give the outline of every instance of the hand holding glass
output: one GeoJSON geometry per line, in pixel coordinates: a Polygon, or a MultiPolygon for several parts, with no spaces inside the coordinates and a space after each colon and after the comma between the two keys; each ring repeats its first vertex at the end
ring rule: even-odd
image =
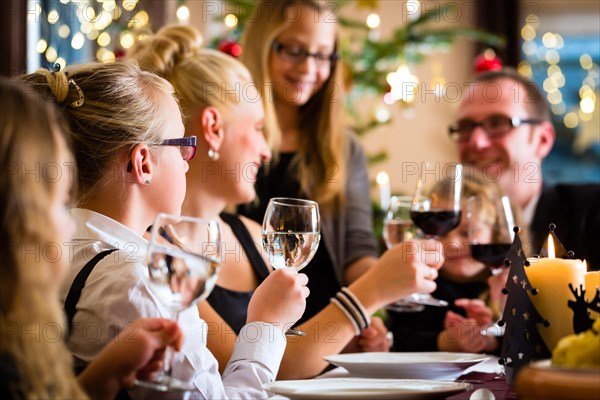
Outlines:
{"type": "MultiPolygon", "coordinates": [[[[411,239],[416,236],[416,231],[410,218],[410,212],[412,201],[412,197],[406,196],[391,196],[390,203],[384,218],[383,236],[386,246],[388,249],[395,245],[411,239]]],[[[387,306],[386,309],[398,312],[417,312],[423,310],[425,306],[413,303],[411,297],[407,297],[399,300],[387,306]]]]}
{"type": "MultiPolygon", "coordinates": [[[[462,169],[461,164],[452,164],[444,165],[439,168],[431,168],[433,164],[425,163],[422,168],[421,176],[418,180],[411,207],[410,217],[415,224],[427,237],[435,239],[448,233],[459,225],[461,217],[462,169]]],[[[438,306],[448,306],[447,302],[443,300],[438,300],[427,294],[420,295],[419,304],[438,306]]]]}
{"type": "MultiPolygon", "coordinates": [[[[269,201],[262,224],[262,245],[267,254],[269,261],[274,269],[283,268],[293,268],[299,271],[307,265],[316,253],[320,239],[320,217],[318,205],[315,201],[290,198],[274,198],[269,201]]],[[[285,334],[292,335],[305,335],[302,331],[290,329],[285,334]]]]}
{"type": "MultiPolygon", "coordinates": [[[[158,214],[151,228],[147,254],[148,286],[152,292],[172,314],[176,321],[180,312],[205,299],[210,293],[215,285],[220,264],[220,229],[217,221],[197,218],[164,214],[158,214]]],[[[165,371],[152,382],[136,381],[137,385],[161,391],[185,391],[196,390],[193,385],[170,376],[172,367],[172,350],[168,347],[165,359],[165,371]]]]}

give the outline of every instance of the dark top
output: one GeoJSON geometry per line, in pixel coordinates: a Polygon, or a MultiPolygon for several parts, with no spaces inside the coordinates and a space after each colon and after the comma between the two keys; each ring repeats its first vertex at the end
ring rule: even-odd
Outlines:
{"type": "MultiPolygon", "coordinates": [[[[232,329],[238,334],[246,323],[248,305],[253,292],[239,292],[223,288],[217,285],[213,289],[207,301],[232,329]]],[[[220,216],[222,220],[230,226],[234,234],[239,241],[252,267],[258,282],[260,283],[269,275],[269,270],[263,259],[258,251],[250,234],[243,222],[236,216],[222,212],[220,216]]]]}
{"type": "MultiPolygon", "coordinates": [[[[293,162],[295,153],[282,153],[277,164],[271,166],[268,176],[262,167],[258,173],[255,187],[260,201],[253,206],[240,207],[240,213],[261,224],[270,198],[277,197],[308,198],[300,193],[300,182],[293,177],[298,176],[297,166],[293,162]]],[[[330,300],[341,288],[335,273],[335,268],[325,243],[326,239],[322,230],[319,246],[315,255],[309,263],[301,272],[306,274],[309,279],[307,286],[310,290],[305,312],[299,321],[298,325],[311,318],[328,305],[330,300]]]]}
{"type": "Polygon", "coordinates": [[[0,353],[0,399],[5,399],[9,400],[16,399],[25,399],[25,395],[22,392],[20,386],[22,384],[20,374],[12,356],[6,353],[0,353]]]}
{"type": "Polygon", "coordinates": [[[449,310],[466,317],[465,309],[453,305],[455,300],[461,298],[478,299],[487,290],[488,286],[486,282],[477,282],[462,284],[452,282],[440,276],[436,281],[437,289],[431,294],[436,298],[448,301],[450,307],[440,307],[426,306],[422,312],[397,312],[389,311],[388,325],[394,336],[394,351],[416,352],[421,351],[438,351],[437,337],[444,329],[443,325],[446,313],[449,310]]]}
{"type": "Polygon", "coordinates": [[[538,254],[548,234],[548,225],[553,222],[557,227],[555,232],[566,249],[574,251],[576,259],[586,259],[590,270],[600,270],[600,184],[560,184],[555,186],[544,186],[536,208],[533,220],[530,227],[530,233],[533,247],[532,252],[538,254]]]}

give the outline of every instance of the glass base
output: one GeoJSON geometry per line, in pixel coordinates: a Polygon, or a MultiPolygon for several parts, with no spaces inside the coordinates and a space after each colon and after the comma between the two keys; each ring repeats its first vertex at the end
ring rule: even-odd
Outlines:
{"type": "Polygon", "coordinates": [[[423,293],[413,293],[406,299],[413,303],[422,305],[427,306],[446,307],[449,305],[447,301],[434,298],[434,297],[429,294],[423,293]]]}
{"type": "Polygon", "coordinates": [[[496,323],[494,323],[481,330],[480,333],[481,335],[491,337],[500,337],[504,336],[506,325],[501,326],[496,323]]]}
{"type": "Polygon", "coordinates": [[[390,311],[399,312],[420,312],[424,310],[426,306],[422,305],[413,303],[405,299],[401,299],[397,301],[386,306],[385,309],[390,311]]]}
{"type": "Polygon", "coordinates": [[[302,331],[294,329],[288,329],[285,333],[286,336],[306,336],[306,333],[302,331]]]}
{"type": "Polygon", "coordinates": [[[183,391],[197,391],[196,387],[191,383],[187,382],[165,375],[162,375],[157,377],[154,381],[149,381],[135,380],[134,385],[140,387],[154,390],[162,392],[183,391]]]}

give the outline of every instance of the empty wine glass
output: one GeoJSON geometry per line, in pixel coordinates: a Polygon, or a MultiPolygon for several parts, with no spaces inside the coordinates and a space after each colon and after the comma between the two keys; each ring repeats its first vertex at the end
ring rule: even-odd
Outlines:
{"type": "MultiPolygon", "coordinates": [[[[291,198],[272,198],[268,204],[262,224],[262,245],[267,254],[270,263],[274,269],[285,268],[293,268],[299,271],[307,265],[316,253],[320,239],[320,217],[318,204],[314,201],[291,198]]],[[[293,329],[288,329],[285,334],[304,336],[306,333],[293,329]]]]}
{"type": "MultiPolygon", "coordinates": [[[[191,217],[162,214],[157,214],[151,229],[147,252],[148,286],[152,292],[172,314],[172,318],[176,320],[182,311],[205,299],[215,286],[220,264],[220,229],[217,221],[191,217]]],[[[162,391],[188,391],[196,389],[190,382],[185,382],[171,376],[173,353],[172,348],[167,348],[164,371],[152,381],[136,381],[136,385],[162,391]]]]}
{"type": "MultiPolygon", "coordinates": [[[[439,168],[432,169],[432,163],[424,163],[421,170],[421,175],[417,183],[411,206],[410,216],[415,225],[424,233],[425,237],[435,239],[448,233],[459,225],[461,217],[462,168],[462,164],[449,164],[439,168]]],[[[428,294],[414,294],[414,302],[420,304],[445,307],[449,305],[446,301],[437,299],[428,294]]]]}
{"type": "MultiPolygon", "coordinates": [[[[397,244],[412,239],[416,234],[416,230],[410,217],[410,212],[412,201],[412,197],[408,196],[391,196],[390,203],[384,218],[383,236],[386,246],[388,249],[397,244]]],[[[422,305],[413,303],[409,297],[400,299],[393,303],[386,306],[386,309],[398,312],[418,312],[426,308],[422,305]]]]}

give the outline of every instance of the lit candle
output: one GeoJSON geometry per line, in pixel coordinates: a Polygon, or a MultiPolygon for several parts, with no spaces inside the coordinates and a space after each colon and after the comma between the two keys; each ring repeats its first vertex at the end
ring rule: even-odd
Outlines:
{"type": "Polygon", "coordinates": [[[387,210],[390,202],[391,190],[388,173],[384,172],[379,172],[376,177],[376,179],[379,189],[379,196],[380,206],[382,210],[387,210]]]}
{"type": "MultiPolygon", "coordinates": [[[[592,302],[595,297],[596,292],[600,287],[600,271],[588,271],[585,275],[585,291],[586,289],[585,299],[588,303],[592,302]]],[[[600,317],[600,314],[594,311],[590,310],[590,318],[594,320],[600,317]]],[[[583,264],[586,265],[585,259],[583,264]]]]}
{"type": "Polygon", "coordinates": [[[539,290],[538,294],[529,296],[540,315],[550,323],[550,327],[540,327],[539,331],[548,349],[552,352],[560,339],[573,333],[573,312],[568,306],[568,301],[575,299],[569,287],[569,282],[575,288],[579,289],[580,285],[584,284],[585,267],[581,260],[555,258],[555,252],[553,240],[549,236],[548,245],[548,258],[529,258],[530,266],[524,269],[532,287],[539,290]]]}
{"type": "Polygon", "coordinates": [[[420,2],[416,0],[408,0],[406,3],[407,12],[409,21],[413,21],[417,20],[420,16],[421,15],[421,11],[420,2]]]}

